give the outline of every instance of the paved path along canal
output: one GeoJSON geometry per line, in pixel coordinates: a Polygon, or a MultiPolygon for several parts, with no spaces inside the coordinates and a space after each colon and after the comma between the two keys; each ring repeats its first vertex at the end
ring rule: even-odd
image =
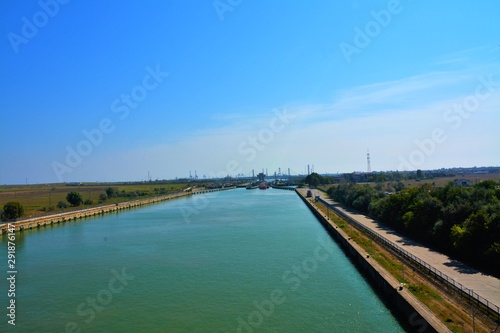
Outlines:
{"type": "MultiPolygon", "coordinates": [[[[419,258],[456,281],[468,288],[497,306],[500,306],[500,280],[490,275],[484,274],[464,264],[445,255],[420,244],[407,237],[403,236],[395,231],[372,219],[364,215],[343,207],[338,203],[328,198],[327,194],[323,192],[314,190],[314,195],[318,195],[335,209],[340,211],[371,230],[379,234],[410,253],[419,258]]],[[[306,191],[304,188],[300,190],[306,191]]]]}

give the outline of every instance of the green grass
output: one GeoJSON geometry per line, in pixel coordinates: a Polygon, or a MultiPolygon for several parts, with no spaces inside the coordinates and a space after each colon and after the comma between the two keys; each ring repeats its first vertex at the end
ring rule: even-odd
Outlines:
{"type": "Polygon", "coordinates": [[[75,208],[86,208],[108,203],[114,203],[144,198],[157,196],[161,194],[170,194],[182,191],[192,185],[185,183],[171,183],[125,184],[86,184],[75,186],[69,186],[62,184],[32,185],[0,186],[0,209],[6,203],[10,201],[19,201],[23,206],[25,211],[23,218],[31,217],[75,209],[71,207],[63,210],[57,208],[57,203],[60,201],[66,202],[66,195],[70,192],[74,191],[79,192],[82,196],[84,201],[91,198],[93,205],[81,205],[75,208]],[[144,196],[130,197],[116,197],[110,198],[99,204],[99,195],[104,193],[109,186],[120,192],[124,191],[128,193],[133,192],[139,192],[145,194],[144,196]],[[54,207],[52,211],[45,211],[50,207],[54,207]],[[161,193],[154,189],[163,189],[161,193]]]}
{"type": "MultiPolygon", "coordinates": [[[[435,285],[429,282],[417,273],[405,266],[404,275],[404,281],[408,289],[418,300],[424,304],[453,332],[472,332],[472,319],[469,313],[468,305],[452,299],[449,297],[444,297],[435,285]]],[[[375,242],[370,239],[367,235],[352,227],[341,217],[330,211],[329,215],[330,219],[350,237],[354,242],[360,246],[379,264],[394,277],[399,281],[402,281],[402,264],[401,260],[375,242]]],[[[493,328],[481,322],[476,317],[476,332],[490,332],[493,328]]],[[[326,207],[321,204],[314,204],[316,208],[326,214],[326,207]]]]}

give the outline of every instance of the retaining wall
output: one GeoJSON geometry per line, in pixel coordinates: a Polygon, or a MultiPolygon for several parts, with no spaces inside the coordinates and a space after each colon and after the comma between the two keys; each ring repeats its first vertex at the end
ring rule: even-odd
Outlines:
{"type": "Polygon", "coordinates": [[[227,187],[225,188],[199,190],[188,192],[184,192],[151,198],[106,205],[62,213],[38,217],[2,224],[0,226],[0,230],[1,234],[7,233],[8,224],[14,226],[15,233],[23,230],[43,227],[49,225],[73,221],[119,211],[156,203],[180,197],[204,193],[233,189],[236,187],[227,187]]]}
{"type": "Polygon", "coordinates": [[[374,260],[370,256],[370,255],[359,246],[326,216],[316,209],[312,203],[300,192],[296,191],[299,196],[311,210],[329,233],[341,246],[361,272],[382,296],[384,300],[395,312],[400,319],[406,324],[408,329],[414,332],[424,333],[445,332],[451,332],[428,308],[419,301],[390,274],[374,260]]]}

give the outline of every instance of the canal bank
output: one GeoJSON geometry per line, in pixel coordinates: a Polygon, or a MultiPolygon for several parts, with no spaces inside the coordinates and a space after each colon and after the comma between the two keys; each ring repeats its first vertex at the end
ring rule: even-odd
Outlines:
{"type": "Polygon", "coordinates": [[[26,229],[30,229],[44,227],[50,225],[74,221],[115,212],[136,208],[169,200],[182,197],[226,190],[234,189],[237,187],[225,187],[221,188],[202,189],[191,191],[183,192],[150,198],[105,205],[90,208],[38,217],[23,220],[0,224],[0,234],[6,234],[9,224],[15,227],[12,229],[16,232],[22,231],[26,229]]]}
{"type": "MultiPolygon", "coordinates": [[[[264,333],[287,332],[301,333],[346,332],[384,332],[402,333],[406,331],[370,285],[297,195],[290,191],[250,191],[239,189],[184,197],[87,220],[83,223],[64,223],[55,228],[37,229],[16,235],[16,263],[20,273],[16,293],[16,304],[20,304],[15,330],[19,331],[62,332],[67,330],[98,333],[119,332],[125,333],[162,331],[183,333],[202,332],[254,332],[264,333]],[[108,284],[118,272],[127,277],[128,285],[108,284]],[[186,221],[182,211],[187,207],[197,207],[199,212],[186,221]],[[91,305],[89,296],[97,302],[91,305]]],[[[0,257],[7,258],[7,247],[0,247],[0,257]]],[[[0,331],[7,331],[5,321],[0,324],[0,331]]]]}
{"type": "Polygon", "coordinates": [[[314,214],[323,226],[342,248],[359,270],[382,296],[388,305],[394,309],[399,318],[410,326],[413,331],[421,333],[442,332],[451,332],[428,308],[419,301],[390,274],[374,260],[370,256],[370,255],[359,246],[333,222],[313,205],[305,195],[306,189],[297,189],[296,191],[299,196],[314,214]]]}

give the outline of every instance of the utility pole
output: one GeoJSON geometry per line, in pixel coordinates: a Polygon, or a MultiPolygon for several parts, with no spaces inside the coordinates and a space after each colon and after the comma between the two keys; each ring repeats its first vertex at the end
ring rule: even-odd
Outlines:
{"type": "Polygon", "coordinates": [[[367,150],[367,173],[371,173],[370,155],[369,150],[367,150]]]}

